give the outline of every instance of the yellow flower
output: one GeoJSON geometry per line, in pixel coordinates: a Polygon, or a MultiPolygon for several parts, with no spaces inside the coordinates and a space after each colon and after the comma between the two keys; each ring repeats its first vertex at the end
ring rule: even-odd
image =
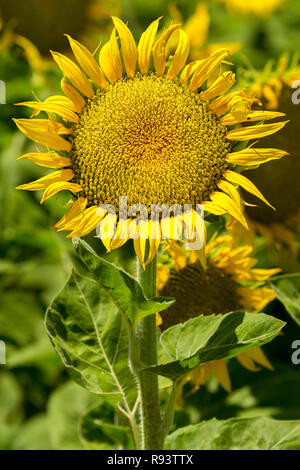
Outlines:
{"type": "Polygon", "coordinates": [[[248,1],[244,0],[218,0],[225,4],[227,8],[236,12],[244,14],[254,14],[258,16],[266,16],[272,14],[276,10],[282,5],[284,4],[285,0],[252,0],[248,1]]]}
{"type": "MultiPolygon", "coordinates": [[[[175,298],[176,302],[159,316],[157,322],[162,330],[200,315],[223,314],[233,311],[244,310],[250,313],[260,311],[275,297],[274,290],[264,286],[265,281],[271,276],[278,273],[281,269],[255,269],[256,260],[251,256],[252,246],[234,246],[232,236],[224,235],[217,238],[206,246],[207,269],[204,270],[191,252],[189,259],[184,249],[172,243],[166,249],[172,260],[169,264],[158,265],[158,290],[160,295],[175,298]]],[[[231,392],[231,384],[225,360],[218,360],[197,368],[189,378],[194,385],[194,391],[207,381],[213,371],[219,382],[226,391],[231,392]]],[[[259,365],[272,370],[271,365],[260,348],[256,347],[240,354],[236,358],[244,367],[252,371],[260,370],[259,365]]]]}
{"type": "Polygon", "coordinates": [[[27,59],[34,70],[42,70],[47,63],[46,57],[51,47],[61,51],[66,51],[66,44],[63,34],[66,30],[70,35],[89,41],[90,47],[96,48],[99,40],[99,33],[108,36],[111,31],[111,15],[119,15],[121,11],[121,0],[27,0],[23,2],[16,0],[2,0],[0,13],[4,27],[4,36],[0,41],[0,47],[9,40],[9,45],[16,44],[24,50],[27,59]],[[93,38],[96,34],[98,38],[96,43],[93,38]]]}
{"type": "MultiPolygon", "coordinates": [[[[218,215],[229,213],[246,226],[242,202],[237,189],[239,185],[268,204],[270,204],[248,178],[234,171],[236,165],[248,165],[253,161],[255,165],[286,154],[282,150],[249,148],[236,152],[234,144],[270,135],[284,127],[285,122],[266,124],[261,122],[283,115],[275,112],[251,111],[249,97],[242,91],[229,91],[236,80],[232,72],[222,73],[211,85],[205,85],[229,54],[226,49],[219,49],[206,59],[186,64],[190,46],[186,33],[179,29],[179,25],[172,25],[155,40],[160,19],[154,21],[142,35],[137,47],[129,28],[119,19],[113,16],[114,28],[110,40],[102,46],[99,57],[100,67],[86,47],[68,36],[71,47],[78,64],[60,53],[53,52],[53,57],[63,73],[62,89],[66,96],[52,96],[44,101],[21,103],[34,109],[34,118],[42,111],[48,113],[49,119],[23,119],[15,120],[17,126],[27,137],[47,148],[47,152],[26,155],[21,157],[59,170],[34,182],[19,186],[19,189],[32,190],[45,189],[41,203],[61,190],[68,189],[79,196],[68,213],[55,227],[72,232],[67,237],[81,237],[96,228],[101,220],[100,235],[108,251],[118,247],[129,239],[134,225],[139,236],[133,240],[135,249],[142,263],[149,264],[157,251],[161,236],[165,237],[165,221],[168,217],[148,222],[134,215],[124,224],[117,213],[117,236],[113,237],[116,218],[108,210],[99,210],[98,206],[109,203],[117,210],[120,197],[126,196],[128,207],[143,203],[148,218],[152,204],[184,207],[187,203],[195,210],[196,205],[202,203],[206,211],[218,215]],[[165,55],[168,40],[175,30],[179,30],[178,44],[173,58],[167,62],[165,55]],[[150,242],[150,251],[145,261],[145,244],[148,237],[150,242]],[[246,121],[259,123],[243,128],[240,124],[246,121]],[[152,57],[155,72],[148,72],[152,57]]],[[[175,216],[175,226],[184,224],[183,218],[175,216]]]]}
{"type": "MultiPolygon", "coordinates": [[[[272,161],[256,170],[246,172],[257,185],[263,184],[265,196],[273,202],[277,212],[266,210],[262,207],[247,207],[246,212],[251,228],[263,235],[270,244],[276,244],[279,254],[285,246],[296,256],[297,252],[294,233],[300,233],[300,214],[299,210],[300,192],[300,187],[298,183],[298,177],[300,170],[300,154],[297,142],[299,130],[299,101],[293,99],[293,95],[299,95],[300,81],[300,67],[297,56],[290,62],[287,56],[283,55],[274,68],[272,63],[267,64],[265,69],[260,72],[247,72],[243,85],[248,89],[251,96],[257,96],[267,109],[285,113],[290,121],[281,135],[273,135],[272,138],[267,137],[265,141],[267,145],[283,146],[291,156],[279,161],[272,161]]],[[[275,260],[278,264],[280,258],[275,260]]]]}

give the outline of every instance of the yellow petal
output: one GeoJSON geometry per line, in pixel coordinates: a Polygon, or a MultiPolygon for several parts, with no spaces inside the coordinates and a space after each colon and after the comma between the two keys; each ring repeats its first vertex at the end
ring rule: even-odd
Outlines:
{"type": "Polygon", "coordinates": [[[17,158],[17,160],[24,159],[28,159],[34,162],[35,164],[49,168],[61,168],[66,167],[71,165],[71,161],[68,157],[64,157],[58,154],[50,152],[42,153],[43,152],[39,152],[35,153],[28,153],[21,156],[17,158]]]}
{"type": "MultiPolygon", "coordinates": [[[[59,103],[51,102],[38,102],[30,101],[28,102],[17,103],[17,105],[23,105],[38,111],[38,112],[43,111],[47,113],[54,113],[66,120],[70,122],[79,123],[79,117],[68,107],[63,104],[59,103]]],[[[35,116],[38,113],[34,113],[35,116]]]]}
{"type": "Polygon", "coordinates": [[[194,210],[188,212],[184,214],[184,224],[185,236],[187,240],[186,249],[190,252],[194,252],[201,263],[204,269],[206,269],[206,259],[205,254],[207,233],[206,232],[206,228],[204,223],[203,214],[196,213],[198,212],[194,210]]]}
{"type": "Polygon", "coordinates": [[[162,289],[168,280],[170,276],[170,272],[169,268],[159,263],[157,263],[157,291],[162,290],[162,289]]]}
{"type": "Polygon", "coordinates": [[[236,356],[236,358],[244,368],[253,372],[260,371],[261,369],[260,367],[256,366],[250,355],[249,351],[246,351],[236,356]]]}
{"type": "Polygon", "coordinates": [[[247,178],[245,176],[230,170],[227,170],[224,174],[224,178],[232,183],[239,185],[248,192],[254,195],[258,198],[260,199],[273,209],[275,210],[274,208],[267,200],[253,183],[247,178]]]}
{"type": "Polygon", "coordinates": [[[118,249],[122,246],[127,242],[129,238],[128,229],[130,222],[131,224],[131,219],[127,219],[129,220],[120,220],[118,224],[117,225],[115,237],[111,242],[110,246],[110,250],[118,249]]]}
{"type": "Polygon", "coordinates": [[[146,242],[149,237],[149,228],[148,221],[144,220],[142,220],[138,223],[137,227],[137,231],[139,236],[134,238],[134,248],[135,252],[138,257],[141,264],[142,264],[143,268],[145,268],[144,257],[145,259],[146,242]]]}
{"type": "Polygon", "coordinates": [[[64,94],[73,102],[76,112],[81,113],[82,110],[85,105],[86,104],[84,99],[80,94],[72,85],[68,83],[66,78],[64,76],[61,81],[61,88],[64,94]]]}
{"type": "Polygon", "coordinates": [[[83,208],[81,212],[79,210],[77,215],[74,214],[73,217],[66,221],[62,229],[60,230],[74,230],[79,227],[83,224],[85,219],[90,217],[90,215],[95,214],[96,210],[95,207],[97,206],[92,206],[88,208],[83,208]]]}
{"type": "Polygon", "coordinates": [[[258,269],[252,269],[249,274],[250,274],[251,280],[260,282],[264,281],[268,279],[272,276],[281,272],[282,270],[281,268],[265,269],[260,269],[256,268],[258,269]]]}
{"type": "Polygon", "coordinates": [[[189,52],[190,48],[189,39],[187,35],[183,30],[179,30],[179,34],[178,45],[175,52],[171,65],[166,76],[166,78],[171,80],[175,78],[183,67],[185,66],[186,62],[189,52]]]}
{"type": "Polygon", "coordinates": [[[204,234],[203,235],[203,246],[199,249],[195,249],[197,250],[190,251],[190,261],[193,262],[192,260],[194,257],[193,255],[197,256],[196,257],[200,262],[204,270],[208,269],[207,268],[206,257],[206,250],[207,232],[206,227],[203,221],[204,234]]]}
{"type": "Polygon", "coordinates": [[[136,67],[137,56],[138,56],[136,45],[132,34],[129,29],[120,19],[116,17],[112,17],[113,22],[116,29],[120,37],[122,53],[125,68],[128,77],[132,78],[134,75],[136,67]]]}
{"type": "Polygon", "coordinates": [[[237,290],[238,295],[241,297],[242,304],[244,308],[248,308],[253,309],[260,311],[270,302],[276,298],[275,292],[271,289],[266,287],[253,289],[244,287],[238,287],[237,290]]]}
{"type": "Polygon", "coordinates": [[[261,348],[259,347],[255,347],[251,349],[250,348],[249,353],[250,357],[257,363],[260,365],[261,365],[270,370],[274,370],[273,366],[272,365],[269,361],[268,359],[261,348]]]}
{"type": "Polygon", "coordinates": [[[44,68],[44,63],[39,51],[37,47],[28,39],[23,36],[19,35],[14,35],[14,43],[24,49],[25,56],[33,70],[42,71],[44,68]]]}
{"type": "Polygon", "coordinates": [[[73,177],[74,175],[72,170],[70,169],[66,169],[64,170],[59,170],[43,177],[30,183],[21,185],[16,188],[17,189],[30,190],[38,190],[47,188],[47,187],[53,183],[58,182],[63,182],[70,181],[73,177]]]}
{"type": "Polygon", "coordinates": [[[91,98],[94,94],[93,89],[90,83],[84,74],[74,62],[62,54],[56,52],[50,51],[55,61],[63,73],[65,77],[67,77],[74,86],[85,96],[91,98]]]}
{"type": "Polygon", "coordinates": [[[236,108],[240,107],[244,110],[245,104],[249,106],[252,101],[252,99],[248,97],[244,91],[239,90],[235,91],[225,94],[227,95],[220,96],[216,98],[210,103],[210,107],[216,114],[221,115],[227,112],[234,107],[236,108]]]}
{"type": "Polygon", "coordinates": [[[234,201],[235,199],[236,204],[241,207],[241,199],[237,189],[231,184],[226,181],[222,180],[218,183],[218,187],[223,191],[229,195],[234,201]]]}
{"type": "MultiPolygon", "coordinates": [[[[96,228],[100,223],[106,214],[106,211],[104,210],[99,211],[99,209],[97,206],[93,206],[94,210],[94,212],[90,213],[89,217],[85,219],[84,223],[81,225],[80,229],[78,228],[74,229],[76,230],[74,231],[78,233],[75,235],[81,237],[86,235],[96,228]]],[[[72,238],[72,233],[68,237],[72,238]]]]}
{"type": "Polygon", "coordinates": [[[153,52],[154,67],[157,74],[158,75],[163,75],[165,70],[166,64],[165,56],[166,52],[166,46],[169,39],[175,30],[176,30],[181,26],[178,24],[174,24],[176,25],[171,25],[166,31],[162,33],[161,37],[158,39],[154,45],[153,52]]]}
{"type": "Polygon", "coordinates": [[[104,211],[99,214],[99,208],[96,206],[92,206],[87,209],[81,214],[77,217],[70,221],[70,223],[65,225],[65,229],[69,230],[71,225],[75,229],[66,237],[68,238],[84,236],[93,230],[103,218],[106,212],[104,211]]]}
{"type": "Polygon", "coordinates": [[[148,265],[154,258],[159,248],[161,239],[161,229],[160,222],[158,221],[150,221],[149,224],[149,231],[150,235],[149,240],[149,253],[145,265],[148,265]]]}
{"type": "Polygon", "coordinates": [[[278,103],[278,98],[276,92],[269,86],[268,85],[264,85],[262,88],[262,96],[266,99],[267,103],[267,108],[270,109],[278,109],[279,104],[278,103]]]}
{"type": "Polygon", "coordinates": [[[67,34],[66,34],[73,52],[79,64],[84,72],[99,86],[104,88],[108,85],[95,59],[88,49],[80,43],[67,34]]]}
{"type": "Polygon", "coordinates": [[[180,240],[182,237],[183,224],[182,219],[182,215],[178,215],[180,216],[163,216],[161,222],[162,238],[166,240],[180,240]]]}
{"type": "Polygon", "coordinates": [[[282,122],[269,124],[265,124],[239,128],[229,131],[226,136],[228,140],[239,141],[245,141],[258,138],[261,138],[265,136],[271,135],[275,133],[284,127],[289,121],[282,122]]]}
{"type": "Polygon", "coordinates": [[[67,141],[53,132],[51,124],[51,121],[47,120],[29,119],[13,119],[20,131],[30,139],[40,144],[55,150],[68,151],[71,149],[71,144],[67,141]]]}
{"type": "Polygon", "coordinates": [[[216,51],[210,56],[206,59],[202,61],[194,73],[193,77],[190,84],[190,90],[193,91],[201,87],[201,86],[210,76],[214,71],[224,60],[229,54],[229,51],[226,49],[220,49],[216,51]]]}
{"type": "Polygon", "coordinates": [[[56,223],[54,227],[58,229],[62,229],[66,223],[83,213],[86,207],[87,203],[87,199],[83,197],[79,197],[72,205],[68,212],[56,223]]]}
{"type": "Polygon", "coordinates": [[[218,381],[225,390],[230,394],[232,390],[231,383],[226,363],[224,360],[217,360],[219,361],[215,361],[211,364],[215,375],[218,381]]]}
{"type": "Polygon", "coordinates": [[[220,124],[229,126],[234,125],[245,122],[264,121],[273,119],[285,116],[285,114],[280,112],[262,111],[245,110],[241,109],[237,109],[228,114],[220,119],[220,124]]]}
{"type": "Polygon", "coordinates": [[[204,61],[196,60],[186,65],[183,70],[180,77],[180,81],[183,83],[185,83],[193,74],[198,67],[201,62],[203,62],[204,61]]]}
{"type": "Polygon", "coordinates": [[[261,164],[267,162],[271,160],[279,159],[290,154],[282,150],[270,148],[254,148],[250,147],[238,152],[234,152],[227,155],[226,160],[228,162],[237,165],[248,166],[252,166],[261,164]]]}
{"type": "Polygon", "coordinates": [[[223,209],[235,218],[244,226],[248,229],[248,226],[245,218],[242,212],[242,210],[240,206],[236,201],[226,194],[219,192],[215,192],[215,193],[211,195],[211,200],[218,206],[223,209]]]}
{"type": "Polygon", "coordinates": [[[225,210],[213,202],[209,201],[205,201],[202,203],[204,206],[204,210],[215,215],[222,215],[226,214],[226,210],[225,210]]]}
{"type": "MultiPolygon", "coordinates": [[[[184,250],[181,246],[176,243],[171,243],[173,244],[168,244],[167,250],[173,260],[173,265],[174,269],[178,271],[185,268],[187,263],[186,255],[184,250]]],[[[169,279],[169,274],[168,277],[169,279]]]]}
{"type": "Polygon", "coordinates": [[[111,250],[110,245],[111,247],[111,242],[114,236],[115,236],[117,219],[116,215],[111,213],[109,213],[103,217],[100,226],[100,232],[99,232],[101,240],[108,252],[111,250]]]}
{"type": "Polygon", "coordinates": [[[100,62],[100,66],[104,73],[111,83],[115,83],[117,81],[122,78],[122,63],[119,49],[116,37],[115,29],[113,29],[110,39],[102,48],[100,52],[99,60],[100,62]]]}
{"type": "Polygon", "coordinates": [[[156,326],[158,326],[162,325],[163,322],[162,317],[159,313],[156,313],[156,326]]]}
{"type": "Polygon", "coordinates": [[[146,74],[148,71],[151,57],[152,49],[155,39],[159,23],[161,17],[151,23],[145,32],[141,36],[138,46],[138,60],[140,69],[142,74],[146,74]]]}
{"type": "Polygon", "coordinates": [[[63,190],[67,190],[76,193],[82,190],[81,186],[77,184],[68,182],[55,182],[51,184],[50,184],[45,190],[42,198],[40,202],[41,205],[44,201],[53,196],[57,193],[63,190]]]}
{"type": "Polygon", "coordinates": [[[235,82],[235,76],[236,75],[231,72],[225,72],[219,77],[217,79],[205,92],[201,93],[201,99],[206,100],[210,100],[215,97],[221,95],[227,91],[232,87],[235,82]]]}

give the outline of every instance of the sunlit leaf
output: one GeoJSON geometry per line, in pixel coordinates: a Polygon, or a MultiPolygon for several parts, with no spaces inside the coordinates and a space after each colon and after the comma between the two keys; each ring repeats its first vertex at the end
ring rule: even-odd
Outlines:
{"type": "Polygon", "coordinates": [[[250,314],[240,311],[216,316],[212,315],[198,317],[171,327],[162,334],[161,339],[162,345],[172,361],[165,364],[150,367],[149,370],[154,372],[174,379],[182,375],[186,374],[191,370],[202,364],[216,360],[223,359],[229,359],[244,351],[256,346],[260,346],[270,341],[278,335],[284,325],[283,322],[271,316],[263,314],[250,314]]]}
{"type": "Polygon", "coordinates": [[[284,421],[261,417],[260,418],[240,419],[232,419],[221,421],[214,419],[179,429],[167,437],[165,444],[165,449],[170,450],[256,450],[300,450],[300,420],[284,421]]]}

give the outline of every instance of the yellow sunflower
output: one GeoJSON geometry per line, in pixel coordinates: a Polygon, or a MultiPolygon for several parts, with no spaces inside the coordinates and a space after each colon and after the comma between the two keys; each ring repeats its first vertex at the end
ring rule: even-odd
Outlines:
{"type": "MultiPolygon", "coordinates": [[[[160,295],[175,298],[176,302],[159,316],[157,322],[161,329],[164,330],[174,325],[202,315],[223,314],[243,309],[250,313],[260,312],[275,296],[274,290],[264,286],[265,281],[271,276],[278,273],[280,269],[255,269],[256,260],[251,256],[252,246],[234,246],[232,236],[224,235],[217,238],[206,246],[207,266],[205,271],[192,252],[188,258],[185,250],[178,245],[170,244],[166,250],[172,259],[170,263],[158,264],[158,271],[157,287],[160,295]]],[[[189,378],[194,385],[194,391],[206,382],[212,371],[225,391],[231,392],[231,384],[225,360],[218,360],[197,368],[189,378]]],[[[260,370],[259,365],[272,370],[272,366],[264,354],[261,348],[256,347],[240,354],[236,358],[242,366],[252,371],[260,370]]]]}
{"type": "Polygon", "coordinates": [[[121,0],[28,0],[24,1],[16,0],[1,0],[0,11],[0,16],[4,26],[3,31],[4,37],[0,42],[6,43],[15,44],[24,49],[27,58],[34,69],[39,71],[47,63],[45,59],[51,47],[59,51],[66,51],[63,35],[66,32],[71,35],[89,42],[90,47],[96,48],[99,41],[99,34],[109,35],[111,31],[111,15],[121,15],[121,0]],[[98,35],[98,41],[93,40],[93,35],[98,35]]]}
{"type": "Polygon", "coordinates": [[[244,0],[218,0],[221,2],[230,10],[232,10],[238,13],[247,14],[254,14],[258,16],[267,16],[271,14],[281,6],[285,3],[286,0],[252,0],[248,1],[244,0]]]}
{"type": "Polygon", "coordinates": [[[247,72],[244,84],[252,96],[257,96],[268,110],[274,110],[285,113],[289,120],[284,133],[266,138],[266,145],[283,146],[291,156],[279,161],[268,162],[265,166],[246,172],[257,185],[263,184],[265,196],[273,202],[276,208],[276,212],[266,210],[262,207],[246,207],[246,213],[248,222],[253,233],[257,232],[263,235],[270,244],[275,244],[279,251],[286,246],[292,253],[297,254],[297,247],[295,241],[295,234],[300,232],[300,213],[299,209],[300,193],[300,187],[298,183],[298,178],[300,171],[300,154],[297,142],[299,130],[299,102],[293,100],[293,94],[298,93],[296,88],[300,89],[300,67],[297,55],[290,63],[287,56],[283,55],[275,67],[270,62],[262,72],[247,72]]]}
{"type": "MultiPolygon", "coordinates": [[[[220,49],[206,59],[186,64],[190,46],[186,33],[180,29],[178,44],[174,56],[168,62],[164,56],[168,39],[181,26],[176,24],[169,27],[155,40],[159,20],[154,21],[142,35],[137,47],[129,29],[120,19],[113,17],[114,28],[110,40],[101,48],[98,65],[95,57],[80,43],[68,36],[71,47],[78,64],[60,53],[52,52],[53,57],[63,73],[62,89],[66,96],[52,96],[43,101],[20,103],[33,109],[33,119],[19,119],[14,122],[24,134],[35,142],[46,147],[46,151],[29,153],[20,157],[29,159],[40,165],[56,169],[53,173],[17,188],[27,190],[44,190],[41,203],[62,190],[68,190],[77,196],[68,212],[56,225],[57,229],[70,231],[69,237],[82,237],[100,225],[100,234],[103,242],[108,250],[119,247],[130,238],[131,226],[135,227],[134,247],[142,263],[148,264],[156,254],[168,217],[150,220],[132,215],[121,225],[118,212],[117,218],[108,210],[98,208],[106,203],[118,209],[119,198],[126,196],[128,208],[143,203],[148,218],[152,204],[183,207],[186,203],[193,208],[192,217],[196,205],[202,203],[206,212],[218,215],[228,213],[247,226],[237,185],[269,204],[249,179],[235,171],[235,165],[259,164],[286,155],[285,151],[272,148],[235,150],[235,144],[273,134],[285,126],[285,122],[265,124],[261,122],[279,117],[283,114],[271,111],[253,111],[247,106],[251,102],[244,92],[237,90],[228,92],[236,80],[232,72],[223,73],[214,82],[205,86],[210,77],[228,56],[227,49],[220,49]],[[48,113],[48,119],[34,119],[42,111],[48,113]],[[147,238],[150,243],[150,251],[145,261],[145,247],[147,238]],[[260,123],[246,127],[239,126],[244,121],[260,123]],[[154,73],[148,70],[153,57],[154,73]],[[114,228],[117,221],[116,234],[114,228]]],[[[171,218],[176,226],[185,223],[182,215],[171,218]]]]}

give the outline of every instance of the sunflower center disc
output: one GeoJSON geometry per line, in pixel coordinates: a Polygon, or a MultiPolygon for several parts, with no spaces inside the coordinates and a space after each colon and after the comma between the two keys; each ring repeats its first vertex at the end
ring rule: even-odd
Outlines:
{"type": "Polygon", "coordinates": [[[150,209],[151,204],[195,204],[204,201],[217,188],[217,184],[227,167],[225,159],[231,145],[225,139],[226,128],[220,124],[217,117],[199,97],[178,81],[173,81],[153,75],[143,76],[138,75],[131,79],[123,79],[103,90],[99,90],[83,109],[79,124],[75,127],[70,155],[76,182],[81,185],[90,205],[108,203],[118,207],[119,196],[127,196],[128,205],[139,203],[150,209]]]}
{"type": "Polygon", "coordinates": [[[166,329],[176,324],[187,321],[188,319],[200,316],[200,315],[223,314],[240,309],[241,305],[239,299],[236,289],[236,284],[226,272],[212,265],[208,265],[205,272],[198,261],[197,263],[188,265],[179,271],[172,271],[169,280],[158,294],[167,297],[175,298],[176,302],[161,314],[163,320],[162,329],[166,329]]]}

